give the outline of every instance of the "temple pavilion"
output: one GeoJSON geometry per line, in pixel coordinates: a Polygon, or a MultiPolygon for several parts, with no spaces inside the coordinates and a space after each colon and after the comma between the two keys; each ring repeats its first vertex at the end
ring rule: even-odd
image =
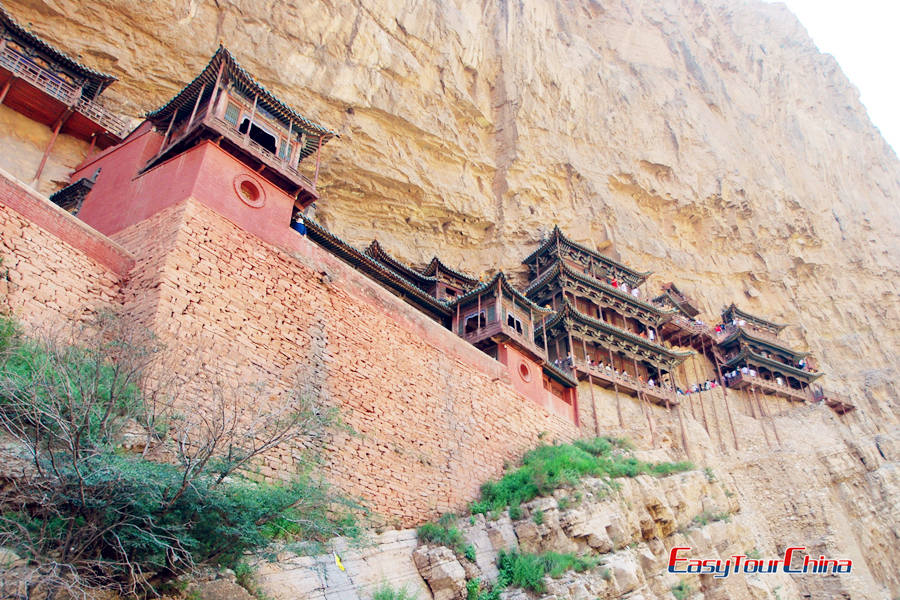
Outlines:
{"type": "Polygon", "coordinates": [[[537,336],[548,351],[548,359],[565,366],[579,379],[642,397],[662,405],[676,404],[673,370],[692,353],[665,348],[658,334],[659,327],[674,314],[675,309],[665,309],[640,299],[640,287],[650,273],[637,271],[571,240],[555,228],[549,238],[522,263],[528,265],[532,281],[524,293],[538,304],[552,307],[556,314],[538,327],[537,336]]]}
{"type": "Polygon", "coordinates": [[[776,336],[787,326],[778,324],[741,310],[733,304],[722,312],[724,330],[717,343],[722,353],[722,370],[737,372],[737,376],[730,381],[729,386],[736,389],[751,388],[763,393],[775,395],[802,402],[814,399],[809,384],[821,376],[815,369],[808,352],[793,350],[776,336]]]}
{"type": "Polygon", "coordinates": [[[147,119],[159,131],[164,132],[164,139],[159,149],[146,165],[147,170],[203,140],[212,140],[268,180],[295,198],[298,206],[304,208],[318,198],[316,190],[321,147],[338,134],[315,123],[296,112],[259,83],[244,70],[228,50],[220,46],[204,69],[165,105],[147,115],[147,119]],[[315,166],[310,178],[298,169],[301,160],[315,156],[315,166]]]}
{"type": "Polygon", "coordinates": [[[0,6],[0,103],[51,129],[52,134],[34,174],[33,183],[38,181],[58,136],[62,134],[71,136],[102,149],[120,142],[127,132],[127,124],[97,103],[98,97],[117,78],[87,67],[24,28],[0,6]]]}

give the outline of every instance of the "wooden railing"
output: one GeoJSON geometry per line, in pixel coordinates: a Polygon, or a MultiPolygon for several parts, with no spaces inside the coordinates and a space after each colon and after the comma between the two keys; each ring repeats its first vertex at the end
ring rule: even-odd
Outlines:
{"type": "Polygon", "coordinates": [[[124,139],[128,135],[130,127],[126,121],[120,118],[95,102],[82,98],[78,103],[76,107],[76,111],[82,114],[92,121],[100,125],[110,133],[119,138],[124,139]]]}
{"type": "Polygon", "coordinates": [[[68,106],[74,106],[75,110],[106,129],[110,133],[121,138],[127,134],[128,124],[98,104],[92,101],[82,97],[82,90],[64,81],[51,72],[9,48],[1,48],[0,53],[0,66],[8,70],[16,77],[25,81],[68,106]]]}
{"type": "Polygon", "coordinates": [[[233,143],[248,151],[269,166],[281,171],[298,182],[310,192],[315,193],[315,187],[314,182],[304,175],[293,165],[285,159],[278,156],[251,139],[244,133],[240,132],[238,128],[221,118],[211,114],[207,114],[202,117],[207,124],[223,134],[233,143]]]}
{"type": "Polygon", "coordinates": [[[67,105],[74,105],[81,96],[81,90],[64,81],[49,71],[41,67],[32,61],[9,48],[3,48],[0,52],[0,66],[8,70],[17,77],[33,85],[67,105]]]}
{"type": "Polygon", "coordinates": [[[807,391],[794,389],[785,383],[780,385],[775,381],[765,379],[761,377],[739,372],[737,376],[726,380],[728,388],[741,389],[749,387],[753,387],[764,393],[772,394],[784,397],[790,400],[805,402],[811,399],[810,395],[807,391]]]}
{"type": "Polygon", "coordinates": [[[499,335],[503,335],[511,339],[534,354],[539,357],[545,357],[544,350],[538,346],[526,336],[520,333],[508,325],[497,320],[494,320],[472,331],[464,333],[463,338],[470,343],[475,344],[479,341],[499,335]]]}
{"type": "Polygon", "coordinates": [[[854,410],[856,407],[849,397],[844,394],[838,393],[830,390],[819,388],[815,388],[813,392],[813,399],[818,402],[821,401],[840,414],[854,410]]]}
{"type": "Polygon", "coordinates": [[[627,391],[640,392],[646,395],[653,402],[664,405],[677,405],[678,401],[674,391],[658,385],[650,385],[634,378],[629,375],[617,374],[614,370],[592,366],[584,360],[577,360],[575,365],[578,369],[603,383],[614,384],[627,391]]]}

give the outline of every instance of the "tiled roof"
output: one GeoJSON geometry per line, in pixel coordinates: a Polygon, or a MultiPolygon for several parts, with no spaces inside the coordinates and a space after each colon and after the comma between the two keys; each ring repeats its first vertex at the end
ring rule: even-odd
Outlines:
{"type": "Polygon", "coordinates": [[[257,95],[259,105],[272,115],[286,123],[292,123],[298,130],[302,130],[317,141],[320,137],[323,144],[335,137],[340,137],[337,133],[318,124],[301,115],[278,98],[250,75],[227,49],[220,46],[207,65],[199,74],[168,102],[157,110],[149,112],[146,116],[149,120],[158,121],[171,117],[172,112],[192,105],[196,101],[197,95],[203,93],[207,86],[215,83],[220,65],[224,64],[224,75],[245,93],[257,95]]]}
{"type": "Polygon", "coordinates": [[[67,69],[87,78],[89,82],[85,87],[85,93],[91,98],[117,80],[114,76],[90,68],[45,41],[18,23],[6,10],[4,6],[0,3],[0,25],[2,25],[22,42],[44,53],[67,69]]]}

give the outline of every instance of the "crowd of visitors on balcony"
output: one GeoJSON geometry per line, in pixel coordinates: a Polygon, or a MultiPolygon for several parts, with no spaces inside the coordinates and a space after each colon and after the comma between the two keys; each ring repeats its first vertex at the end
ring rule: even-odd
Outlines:
{"type": "Polygon", "coordinates": [[[640,291],[638,287],[630,288],[626,282],[619,283],[617,279],[613,278],[607,280],[607,284],[614,288],[621,289],[624,293],[629,293],[636,298],[640,298],[640,291]]]}

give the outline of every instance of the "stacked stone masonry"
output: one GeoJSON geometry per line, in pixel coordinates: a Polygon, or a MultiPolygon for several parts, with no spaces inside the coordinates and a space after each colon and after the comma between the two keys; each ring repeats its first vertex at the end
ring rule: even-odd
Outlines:
{"type": "MultiPolygon", "coordinates": [[[[516,393],[506,378],[504,367],[301,237],[302,251],[292,255],[268,245],[203,206],[190,200],[172,207],[115,235],[115,242],[95,234],[118,252],[131,252],[136,264],[126,278],[58,238],[56,230],[37,227],[9,206],[29,193],[6,179],[1,206],[4,263],[11,265],[10,308],[29,324],[44,320],[42,311],[53,310],[63,320],[110,303],[119,303],[140,322],[152,328],[167,346],[169,357],[178,356],[184,382],[200,361],[219,379],[236,382],[267,382],[274,390],[290,388],[298,377],[306,390],[339,407],[343,420],[354,432],[339,434],[327,448],[329,477],[390,522],[408,526],[460,507],[476,495],[480,483],[501,473],[503,464],[544,440],[575,438],[577,428],[516,393]]],[[[298,448],[287,448],[267,456],[261,472],[268,477],[290,477],[298,448]]],[[[65,223],[72,217],[58,210],[54,216],[65,223]]]]}

